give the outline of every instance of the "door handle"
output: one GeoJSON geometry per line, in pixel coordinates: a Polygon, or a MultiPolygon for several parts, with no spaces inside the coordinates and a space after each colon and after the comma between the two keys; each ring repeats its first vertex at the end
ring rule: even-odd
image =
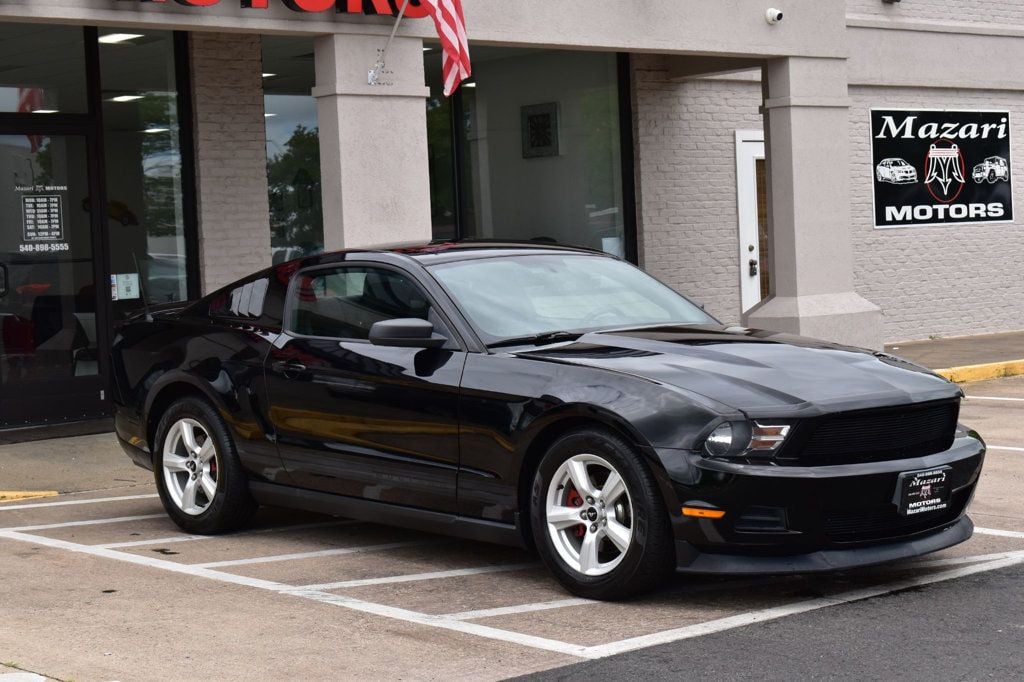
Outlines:
{"type": "Polygon", "coordinates": [[[758,261],[754,259],[749,259],[749,276],[756,276],[758,273],[758,261]]]}
{"type": "Polygon", "coordinates": [[[293,378],[300,373],[306,370],[306,366],[298,361],[292,360],[285,361],[275,361],[271,366],[274,371],[280,373],[289,378],[293,378]]]}

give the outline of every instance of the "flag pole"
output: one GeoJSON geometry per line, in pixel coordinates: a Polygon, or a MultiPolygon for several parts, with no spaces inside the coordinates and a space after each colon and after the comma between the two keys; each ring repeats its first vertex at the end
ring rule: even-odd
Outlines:
{"type": "Polygon", "coordinates": [[[369,69],[367,79],[368,85],[379,85],[379,78],[385,66],[387,52],[393,41],[410,2],[410,0],[403,0],[402,4],[389,37],[384,47],[380,51],[376,62],[373,68],[369,69]]]}

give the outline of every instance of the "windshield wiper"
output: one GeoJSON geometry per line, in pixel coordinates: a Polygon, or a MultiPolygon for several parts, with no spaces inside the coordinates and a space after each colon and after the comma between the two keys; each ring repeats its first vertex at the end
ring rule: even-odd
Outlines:
{"type": "Polygon", "coordinates": [[[559,331],[553,331],[532,335],[504,339],[488,344],[488,348],[533,344],[537,346],[542,345],[567,341],[574,341],[584,334],[583,332],[559,331]]]}

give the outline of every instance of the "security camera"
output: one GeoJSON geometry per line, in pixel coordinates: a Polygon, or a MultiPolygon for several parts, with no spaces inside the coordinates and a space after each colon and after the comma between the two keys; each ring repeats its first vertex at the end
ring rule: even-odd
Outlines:
{"type": "Polygon", "coordinates": [[[766,20],[768,24],[773,25],[778,23],[782,21],[784,15],[782,11],[778,9],[774,8],[769,8],[766,12],[766,20]]]}

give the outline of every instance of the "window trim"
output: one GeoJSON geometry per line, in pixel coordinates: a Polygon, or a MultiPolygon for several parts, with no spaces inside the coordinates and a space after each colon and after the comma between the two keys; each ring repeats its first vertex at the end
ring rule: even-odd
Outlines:
{"type": "Polygon", "coordinates": [[[419,288],[431,307],[439,316],[449,332],[449,342],[438,350],[468,352],[467,347],[456,326],[452,322],[451,317],[423,283],[410,271],[390,264],[374,261],[346,261],[338,263],[321,264],[300,269],[292,275],[286,292],[282,315],[281,332],[295,339],[329,340],[341,343],[350,343],[371,344],[370,339],[302,334],[290,328],[291,317],[297,298],[296,290],[300,276],[321,271],[337,271],[355,268],[373,268],[395,272],[406,277],[419,288]]]}

